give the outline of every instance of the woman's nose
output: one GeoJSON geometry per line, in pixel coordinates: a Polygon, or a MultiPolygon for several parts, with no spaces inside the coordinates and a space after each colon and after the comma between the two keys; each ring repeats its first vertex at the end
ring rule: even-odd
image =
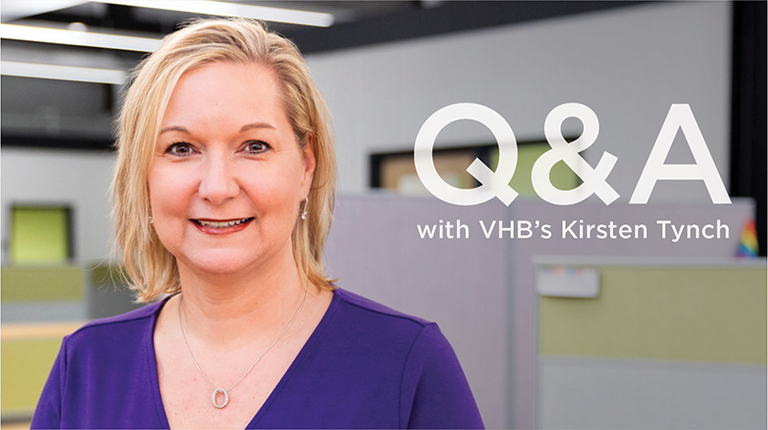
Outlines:
{"type": "Polygon", "coordinates": [[[216,205],[222,204],[229,199],[236,197],[240,193],[240,188],[235,176],[232,164],[225,156],[212,156],[207,158],[206,162],[200,167],[202,170],[198,193],[200,197],[216,205]]]}

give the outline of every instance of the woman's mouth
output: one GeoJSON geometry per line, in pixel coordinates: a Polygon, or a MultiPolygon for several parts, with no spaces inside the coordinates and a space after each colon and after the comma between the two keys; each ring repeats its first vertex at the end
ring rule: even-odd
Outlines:
{"type": "Polygon", "coordinates": [[[207,233],[228,233],[242,230],[244,228],[255,218],[252,217],[247,218],[228,220],[218,220],[196,219],[191,219],[194,225],[200,230],[207,233]]]}

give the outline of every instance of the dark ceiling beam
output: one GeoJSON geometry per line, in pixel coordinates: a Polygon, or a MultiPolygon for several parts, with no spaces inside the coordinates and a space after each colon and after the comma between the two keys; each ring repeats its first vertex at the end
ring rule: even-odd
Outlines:
{"type": "Polygon", "coordinates": [[[169,27],[157,22],[142,21],[135,18],[133,11],[135,8],[128,6],[120,5],[106,4],[107,12],[105,16],[97,16],[72,13],[69,8],[29,17],[29,19],[55,22],[68,24],[74,22],[81,22],[87,26],[148,33],[158,33],[160,36],[173,31],[177,28],[174,26],[169,27]]]}
{"type": "MultiPolygon", "coordinates": [[[[275,25],[283,35],[293,40],[305,54],[391,42],[468,30],[583,14],[655,2],[651,1],[447,1],[437,6],[421,7],[419,2],[413,2],[414,6],[349,22],[336,24],[327,28],[321,28],[287,25],[275,25]]],[[[86,16],[73,13],[67,9],[36,15],[33,19],[46,20],[64,23],[81,22],[89,26],[155,33],[164,35],[175,30],[178,25],[162,24],[159,20],[155,22],[142,21],[136,18],[132,6],[108,5],[106,17],[86,16]]]]}
{"type": "Polygon", "coordinates": [[[413,8],[346,23],[337,24],[327,28],[303,28],[292,31],[284,31],[283,35],[293,40],[305,54],[391,42],[462,31],[596,12],[654,2],[642,1],[448,1],[439,6],[428,8],[413,8]]]}
{"type": "Polygon", "coordinates": [[[57,137],[41,136],[30,136],[22,135],[6,132],[2,132],[0,138],[3,147],[41,148],[50,149],[82,150],[97,151],[114,151],[114,140],[106,139],[98,139],[78,137],[69,137],[61,136],[57,137]]]}

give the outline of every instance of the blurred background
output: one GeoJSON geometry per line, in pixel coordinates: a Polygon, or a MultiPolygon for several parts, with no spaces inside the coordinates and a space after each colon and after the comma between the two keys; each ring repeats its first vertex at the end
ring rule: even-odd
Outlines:
{"type": "MultiPolygon", "coordinates": [[[[336,132],[341,194],[328,250],[328,271],[342,287],[438,323],[457,351],[488,428],[766,428],[766,291],[766,2],[662,2],[544,1],[540,2],[376,1],[154,1],[2,0],[0,83],[2,188],[0,207],[2,222],[2,393],[0,413],[3,429],[27,425],[62,338],[88,320],[128,311],[136,306],[115,273],[121,268],[112,255],[109,189],[114,161],[114,124],[128,72],[157,47],[161,38],[196,16],[247,16],[267,20],[270,28],[297,43],[330,107],[336,132]],[[522,195],[508,207],[496,200],[472,207],[450,206],[427,193],[414,172],[413,143],[423,122],[441,107],[460,102],[480,103],[500,113],[515,131],[520,159],[511,186],[522,195]],[[550,147],[544,136],[544,120],[554,107],[571,101],[588,105],[600,119],[599,138],[581,155],[593,168],[606,151],[619,158],[607,180],[621,197],[608,207],[596,198],[566,208],[538,199],[529,181],[532,164],[550,147]],[[703,181],[658,181],[647,205],[627,204],[672,104],[689,104],[733,204],[714,206],[703,181]],[[585,224],[648,225],[648,237],[628,240],[560,237],[561,223],[580,220],[585,224]],[[479,221],[509,227],[523,220],[554,225],[552,239],[484,235],[479,221]],[[469,226],[469,237],[422,239],[417,227],[457,221],[469,226]],[[697,226],[678,242],[660,236],[657,221],[697,226]],[[726,225],[720,237],[705,239],[701,226],[726,225]]],[[[489,129],[469,120],[445,126],[436,143],[435,164],[443,180],[465,189],[478,185],[465,170],[476,157],[495,169],[499,149],[489,129]]],[[[665,163],[688,164],[695,162],[684,135],[678,132],[665,163]]],[[[578,174],[559,162],[549,175],[554,185],[568,190],[581,184],[578,174]]],[[[569,119],[560,128],[567,139],[577,138],[583,130],[578,120],[569,119]]]]}

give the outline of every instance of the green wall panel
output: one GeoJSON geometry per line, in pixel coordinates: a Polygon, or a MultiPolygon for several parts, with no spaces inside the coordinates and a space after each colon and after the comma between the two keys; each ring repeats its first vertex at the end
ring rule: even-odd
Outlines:
{"type": "Polygon", "coordinates": [[[80,300],[84,298],[84,277],[82,268],[68,266],[5,266],[0,272],[2,287],[0,296],[4,302],[17,301],[42,301],[65,300],[80,300]]]}
{"type": "Polygon", "coordinates": [[[596,299],[582,299],[547,297],[539,297],[539,346],[540,354],[711,362],[766,364],[767,277],[765,268],[647,267],[622,267],[611,266],[601,268],[601,293],[596,299]]]}
{"type": "Polygon", "coordinates": [[[106,285],[123,286],[130,281],[124,271],[124,266],[101,264],[92,267],[89,270],[92,283],[96,285],[106,285]]]}
{"type": "Polygon", "coordinates": [[[2,378],[0,386],[0,407],[3,412],[10,412],[20,414],[33,412],[61,344],[61,339],[36,339],[29,340],[3,341],[0,356],[2,363],[2,378]]]}

